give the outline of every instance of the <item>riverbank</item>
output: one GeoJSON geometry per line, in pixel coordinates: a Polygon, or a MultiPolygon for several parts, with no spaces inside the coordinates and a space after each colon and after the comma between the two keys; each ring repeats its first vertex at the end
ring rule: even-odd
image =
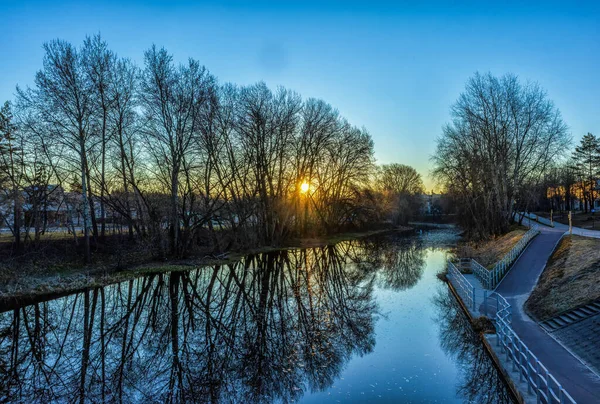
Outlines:
{"type": "Polygon", "coordinates": [[[189,270],[199,266],[222,265],[240,260],[243,256],[279,250],[309,248],[335,244],[344,241],[353,240],[380,234],[413,232],[414,228],[406,226],[357,232],[349,232],[321,237],[291,239],[282,245],[229,251],[217,256],[213,255],[195,256],[183,259],[176,259],[159,261],[151,259],[147,251],[134,251],[128,252],[129,262],[124,263],[116,262],[110,262],[110,255],[94,265],[82,266],[76,266],[69,264],[44,267],[34,261],[28,268],[8,270],[0,267],[0,300],[5,301],[38,298],[42,299],[46,295],[54,295],[73,292],[81,289],[104,286],[114,283],[128,280],[149,273],[189,270]]]}
{"type": "Polygon", "coordinates": [[[475,241],[466,241],[460,244],[457,248],[457,256],[460,257],[472,258],[485,267],[490,269],[508,253],[519,241],[528,230],[526,226],[513,225],[506,234],[502,235],[490,240],[474,242],[475,241]]]}

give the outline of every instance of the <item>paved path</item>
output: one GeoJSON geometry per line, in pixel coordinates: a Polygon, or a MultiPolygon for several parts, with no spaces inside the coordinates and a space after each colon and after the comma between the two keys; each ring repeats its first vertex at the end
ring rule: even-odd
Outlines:
{"type": "MultiPolygon", "coordinates": [[[[573,234],[588,237],[596,238],[600,238],[600,230],[593,230],[585,229],[577,227],[573,227],[572,230],[573,234]]],[[[569,226],[555,221],[553,223],[555,230],[565,232],[569,232],[569,226]]],[[[550,220],[546,218],[541,217],[537,217],[538,223],[545,225],[550,226],[550,220]]],[[[529,215],[525,215],[526,219],[528,217],[535,220],[536,219],[536,215],[530,213],[529,215]]],[[[535,223],[535,221],[531,221],[531,223],[535,223]]]]}
{"type": "Polygon", "coordinates": [[[503,295],[513,308],[512,327],[522,340],[579,404],[594,403],[600,403],[600,378],[585,366],[547,333],[523,311],[523,305],[533,289],[546,264],[555,246],[565,232],[561,225],[554,228],[540,226],[541,234],[534,238],[495,290],[503,295]]]}

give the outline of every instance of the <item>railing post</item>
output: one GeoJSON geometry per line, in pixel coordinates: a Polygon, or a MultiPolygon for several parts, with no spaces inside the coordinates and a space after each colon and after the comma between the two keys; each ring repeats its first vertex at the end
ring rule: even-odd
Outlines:
{"type": "MultiPolygon", "coordinates": [[[[531,379],[530,374],[529,357],[529,353],[528,355],[526,351],[526,365],[525,363],[526,369],[526,378],[528,389],[528,393],[531,394],[531,379]]],[[[527,346],[526,349],[528,349],[527,346]]]]}
{"type": "MultiPolygon", "coordinates": [[[[500,321],[497,321],[497,346],[500,346],[500,341],[502,333],[502,325],[500,321]]],[[[498,319],[498,316],[497,317],[498,319]]]]}
{"type": "Polygon", "coordinates": [[[499,314],[498,314],[499,312],[499,296],[500,295],[496,294],[496,315],[498,318],[499,314]]]}
{"type": "Polygon", "coordinates": [[[472,286],[472,308],[475,313],[476,307],[476,301],[475,286],[472,286]]]}
{"type": "Polygon", "coordinates": [[[484,290],[484,303],[483,301],[484,309],[484,314],[487,318],[487,290],[484,290]]]}
{"type": "Polygon", "coordinates": [[[523,344],[519,343],[518,347],[518,351],[519,359],[518,357],[519,376],[519,380],[522,381],[523,379],[523,360],[522,345],[523,344]]]}

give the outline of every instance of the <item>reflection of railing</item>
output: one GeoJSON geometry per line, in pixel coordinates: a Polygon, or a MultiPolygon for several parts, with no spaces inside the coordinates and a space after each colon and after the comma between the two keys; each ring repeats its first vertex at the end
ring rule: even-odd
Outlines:
{"type": "Polygon", "coordinates": [[[512,249],[496,264],[492,270],[488,270],[474,260],[471,260],[471,270],[486,289],[494,289],[503,278],[506,273],[513,263],[520,255],[530,241],[540,232],[536,225],[529,229],[512,249]]]}
{"type": "MultiPolygon", "coordinates": [[[[545,403],[576,404],[574,400],[555,378],[549,373],[547,369],[528,348],[511,327],[512,323],[512,307],[503,296],[495,292],[488,295],[488,290],[479,291],[471,284],[454,263],[448,260],[448,272],[458,293],[473,314],[478,315],[491,313],[495,310],[493,318],[496,327],[497,345],[501,348],[501,352],[505,354],[507,359],[512,365],[512,371],[517,371],[521,382],[526,381],[528,393],[536,396],[538,403],[545,403]],[[483,292],[482,298],[478,300],[478,292],[483,292]]],[[[477,269],[472,269],[475,274],[477,269]]]]}

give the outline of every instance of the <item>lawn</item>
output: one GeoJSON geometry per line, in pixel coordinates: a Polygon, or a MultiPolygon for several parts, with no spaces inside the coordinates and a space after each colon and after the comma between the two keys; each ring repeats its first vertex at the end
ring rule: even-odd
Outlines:
{"type": "Polygon", "coordinates": [[[547,265],[531,295],[525,305],[526,310],[539,321],[543,321],[560,313],[589,303],[600,298],[600,239],[589,238],[574,235],[564,237],[548,261],[547,265]]]}

